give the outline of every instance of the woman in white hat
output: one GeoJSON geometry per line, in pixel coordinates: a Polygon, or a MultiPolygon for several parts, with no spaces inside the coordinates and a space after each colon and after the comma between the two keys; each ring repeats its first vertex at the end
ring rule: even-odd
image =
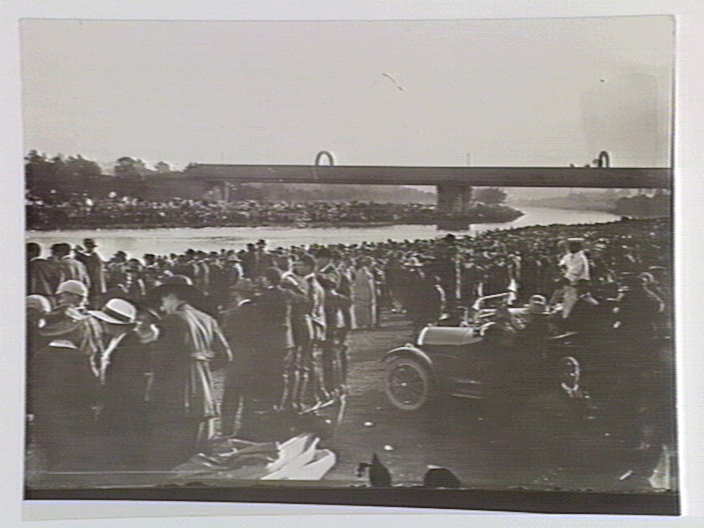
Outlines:
{"type": "Polygon", "coordinates": [[[101,444],[104,448],[101,466],[116,469],[139,468],[143,462],[142,458],[145,448],[146,420],[146,398],[148,379],[150,368],[148,347],[138,329],[138,309],[132,302],[123,299],[115,298],[107,301],[101,310],[91,311],[90,314],[100,322],[109,341],[100,361],[101,399],[102,406],[99,418],[100,431],[103,436],[101,444]]]}

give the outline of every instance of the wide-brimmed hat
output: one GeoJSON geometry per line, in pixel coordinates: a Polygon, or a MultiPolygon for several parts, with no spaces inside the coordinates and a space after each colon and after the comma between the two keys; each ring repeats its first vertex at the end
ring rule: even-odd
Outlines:
{"type": "Polygon", "coordinates": [[[27,296],[26,301],[26,306],[27,310],[34,310],[43,313],[49,313],[51,310],[51,304],[48,298],[44,296],[36,294],[27,296]]]}
{"type": "Polygon", "coordinates": [[[101,320],[111,324],[125,325],[134,323],[136,319],[137,311],[136,307],[130,302],[123,299],[116,298],[108,300],[101,310],[95,310],[87,312],[93,316],[101,320]]]}
{"type": "Polygon", "coordinates": [[[67,293],[83,297],[87,297],[88,293],[87,287],[81,282],[77,280],[68,280],[61,283],[57,289],[56,294],[67,293]]]}

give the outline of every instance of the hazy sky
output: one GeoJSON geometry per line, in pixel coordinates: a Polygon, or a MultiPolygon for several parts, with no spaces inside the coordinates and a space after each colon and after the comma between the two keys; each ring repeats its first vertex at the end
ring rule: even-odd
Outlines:
{"type": "Polygon", "coordinates": [[[126,154],[154,162],[162,159],[181,167],[190,161],[237,163],[311,163],[318,150],[333,150],[339,164],[454,165],[472,165],[565,165],[589,163],[602,148],[611,151],[614,166],[669,166],[673,32],[669,17],[420,22],[120,22],[25,20],[21,26],[26,149],[85,156],[106,163],[126,154]]]}

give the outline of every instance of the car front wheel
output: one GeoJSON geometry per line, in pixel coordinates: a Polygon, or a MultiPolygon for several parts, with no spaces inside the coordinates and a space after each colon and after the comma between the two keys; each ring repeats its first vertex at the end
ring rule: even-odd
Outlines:
{"type": "Polygon", "coordinates": [[[416,360],[409,358],[398,358],[390,361],[386,364],[385,375],[385,390],[387,397],[393,406],[400,410],[409,412],[420,410],[430,401],[433,389],[431,375],[427,368],[416,360]]]}

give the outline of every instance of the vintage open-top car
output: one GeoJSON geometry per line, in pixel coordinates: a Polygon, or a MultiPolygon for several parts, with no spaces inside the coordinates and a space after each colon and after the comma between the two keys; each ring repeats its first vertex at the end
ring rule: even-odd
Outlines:
{"type": "MultiPolygon", "coordinates": [[[[472,318],[459,326],[428,326],[421,331],[415,341],[389,351],[382,360],[385,364],[384,387],[389,402],[401,411],[418,411],[441,395],[477,400],[492,400],[521,398],[539,389],[549,380],[557,381],[557,370],[563,358],[578,358],[580,345],[574,333],[546,332],[545,338],[535,342],[518,332],[509,336],[502,336],[491,332],[498,315],[509,315],[519,327],[530,317],[528,307],[501,309],[510,293],[481,297],[474,305],[472,318]]],[[[539,315],[550,318],[549,312],[539,315]]]]}

